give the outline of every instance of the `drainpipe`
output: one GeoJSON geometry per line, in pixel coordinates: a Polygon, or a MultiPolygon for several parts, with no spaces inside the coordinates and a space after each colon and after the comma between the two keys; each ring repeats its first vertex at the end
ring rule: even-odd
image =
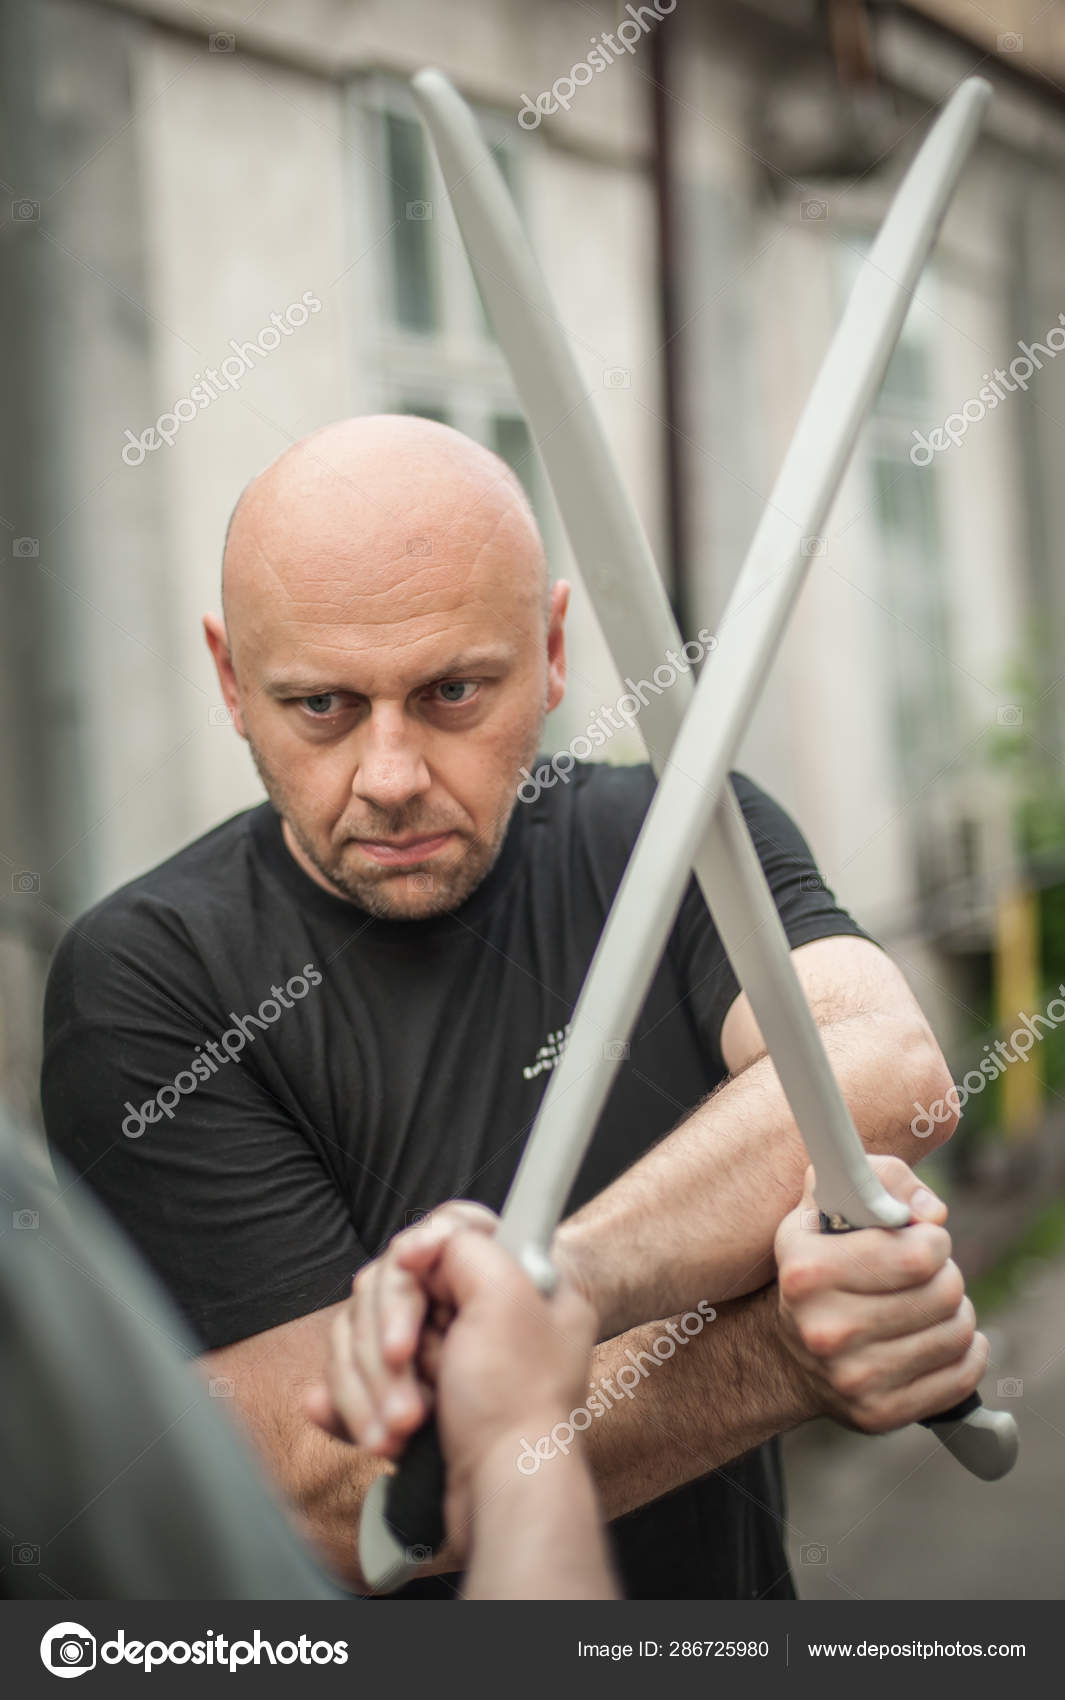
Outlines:
{"type": "Polygon", "coordinates": [[[690,635],[686,618],[689,600],[688,519],[685,476],[680,284],[677,265],[677,209],[674,124],[671,93],[671,82],[677,33],[683,26],[676,16],[658,25],[649,35],[658,286],[658,313],[662,354],[662,388],[665,425],[663,444],[666,526],[665,577],[675,617],[683,635],[690,635]]]}

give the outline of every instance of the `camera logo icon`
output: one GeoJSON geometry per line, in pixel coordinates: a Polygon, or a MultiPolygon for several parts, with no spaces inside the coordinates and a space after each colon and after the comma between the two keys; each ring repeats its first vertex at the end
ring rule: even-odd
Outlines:
{"type": "Polygon", "coordinates": [[[418,1544],[406,1549],[405,1556],[407,1563],[413,1565],[419,1565],[427,1562],[433,1558],[432,1548],[418,1544]]]}
{"type": "Polygon", "coordinates": [[[39,220],[40,212],[40,203],[29,199],[18,199],[11,202],[11,215],[13,220],[19,222],[34,222],[39,220]]]}
{"type": "Polygon", "coordinates": [[[799,215],[802,221],[824,221],[827,217],[827,203],[821,199],[808,199],[800,202],[799,215]]]}
{"type": "Polygon", "coordinates": [[[25,1543],[15,1544],[11,1549],[11,1564],[16,1565],[40,1567],[40,1547],[25,1543]]]}
{"type": "Polygon", "coordinates": [[[40,876],[35,872],[28,870],[18,870],[12,876],[12,892],[18,894],[31,894],[40,892],[40,876]]]}
{"type": "Polygon", "coordinates": [[[628,1059],[630,1052],[629,1043],[622,1041],[612,1040],[604,1042],[603,1049],[603,1055],[606,1060],[620,1061],[628,1059]]]}
{"type": "Polygon", "coordinates": [[[209,706],[208,715],[208,723],[212,726],[224,726],[232,724],[232,717],[227,707],[218,704],[209,706]]]}
{"type": "Polygon", "coordinates": [[[235,1384],[232,1378],[224,1377],[210,1377],[208,1383],[209,1397],[218,1398],[222,1397],[231,1398],[235,1396],[235,1384]]]}
{"type": "Polygon", "coordinates": [[[432,216],[432,204],[425,201],[414,201],[406,204],[406,219],[411,220],[430,220],[432,216]]]}
{"type": "Polygon", "coordinates": [[[407,540],[406,547],[406,553],[410,556],[428,557],[433,554],[432,540],[424,537],[415,537],[407,540]]]}
{"type": "Polygon", "coordinates": [[[417,1207],[404,1211],[404,1226],[412,1227],[429,1220],[432,1212],[417,1207]]]}
{"type": "Polygon", "coordinates": [[[800,1548],[800,1561],[805,1564],[813,1564],[822,1565],[826,1563],[828,1555],[827,1549],[822,1543],[807,1543],[800,1548]]]}
{"type": "Polygon", "coordinates": [[[1023,1381],[1018,1378],[1004,1378],[997,1381],[996,1390],[998,1398],[1019,1398],[1023,1396],[1023,1381]]]}
{"type": "Polygon", "coordinates": [[[61,1678],[77,1677],[96,1667],[96,1640],[84,1626],[74,1622],[62,1622],[46,1632],[41,1641],[40,1650],[42,1662],[53,1674],[61,1678]]]}
{"type": "Polygon", "coordinates": [[[14,1230],[31,1231],[39,1230],[39,1212],[28,1208],[13,1210],[12,1217],[12,1225],[14,1230]]]}
{"type": "Polygon", "coordinates": [[[605,388],[616,389],[629,389],[631,385],[631,373],[629,369],[618,367],[604,369],[603,379],[605,388]]]}
{"type": "Polygon", "coordinates": [[[1010,728],[1015,728],[1023,725],[1023,709],[1020,705],[1012,704],[1005,704],[998,707],[996,717],[999,725],[1010,728]]]}
{"type": "Polygon", "coordinates": [[[12,540],[12,556],[19,558],[34,558],[39,557],[39,541],[34,538],[23,537],[12,540]]]}
{"type": "Polygon", "coordinates": [[[236,39],[234,34],[230,32],[217,32],[209,35],[209,52],[214,53],[234,53],[236,46],[236,39]]]}
{"type": "Polygon", "coordinates": [[[827,545],[825,537],[817,535],[813,535],[802,538],[801,550],[803,557],[812,557],[821,556],[826,553],[827,545]]]}
{"type": "Polygon", "coordinates": [[[1023,51],[1023,36],[1015,32],[1006,32],[998,35],[996,44],[999,53],[1014,53],[1023,51]]]}

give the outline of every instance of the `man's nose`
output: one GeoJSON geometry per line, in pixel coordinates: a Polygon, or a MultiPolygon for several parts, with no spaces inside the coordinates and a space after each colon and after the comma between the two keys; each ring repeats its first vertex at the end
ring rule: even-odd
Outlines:
{"type": "Polygon", "coordinates": [[[431,781],[416,731],[401,711],[374,708],[365,727],[352,787],[354,795],[381,808],[398,808],[429,789],[431,781]]]}

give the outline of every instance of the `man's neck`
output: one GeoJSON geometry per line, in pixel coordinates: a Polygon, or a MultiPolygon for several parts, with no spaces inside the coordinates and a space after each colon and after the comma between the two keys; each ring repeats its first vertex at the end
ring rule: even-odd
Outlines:
{"type": "Polygon", "coordinates": [[[354,902],[350,895],[328,878],[305,852],[293,832],[287,819],[282,816],[282,835],[286,847],[299,867],[317,884],[332,895],[350,903],[354,902]]]}

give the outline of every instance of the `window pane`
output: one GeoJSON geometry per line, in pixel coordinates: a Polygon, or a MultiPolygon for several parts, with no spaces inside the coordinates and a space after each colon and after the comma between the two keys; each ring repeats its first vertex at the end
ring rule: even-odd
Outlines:
{"type": "Polygon", "coordinates": [[[447,425],[453,424],[449,411],[438,403],[419,400],[403,399],[395,404],[393,412],[423,418],[447,425]]]}
{"type": "Polygon", "coordinates": [[[531,502],[534,498],[535,469],[530,436],[524,418],[516,415],[497,415],[492,418],[490,447],[515,471],[522,482],[531,502]]]}
{"type": "Polygon", "coordinates": [[[948,653],[949,649],[934,478],[905,459],[878,456],[873,462],[879,529],[884,552],[880,598],[892,616],[891,638],[894,657],[896,734],[905,782],[916,787],[937,771],[957,742],[948,653]]]}
{"type": "Polygon", "coordinates": [[[416,122],[389,113],[385,119],[391,204],[395,315],[398,323],[413,330],[430,330],[437,324],[437,317],[432,262],[432,209],[428,200],[428,167],[421,130],[416,122]]]}

